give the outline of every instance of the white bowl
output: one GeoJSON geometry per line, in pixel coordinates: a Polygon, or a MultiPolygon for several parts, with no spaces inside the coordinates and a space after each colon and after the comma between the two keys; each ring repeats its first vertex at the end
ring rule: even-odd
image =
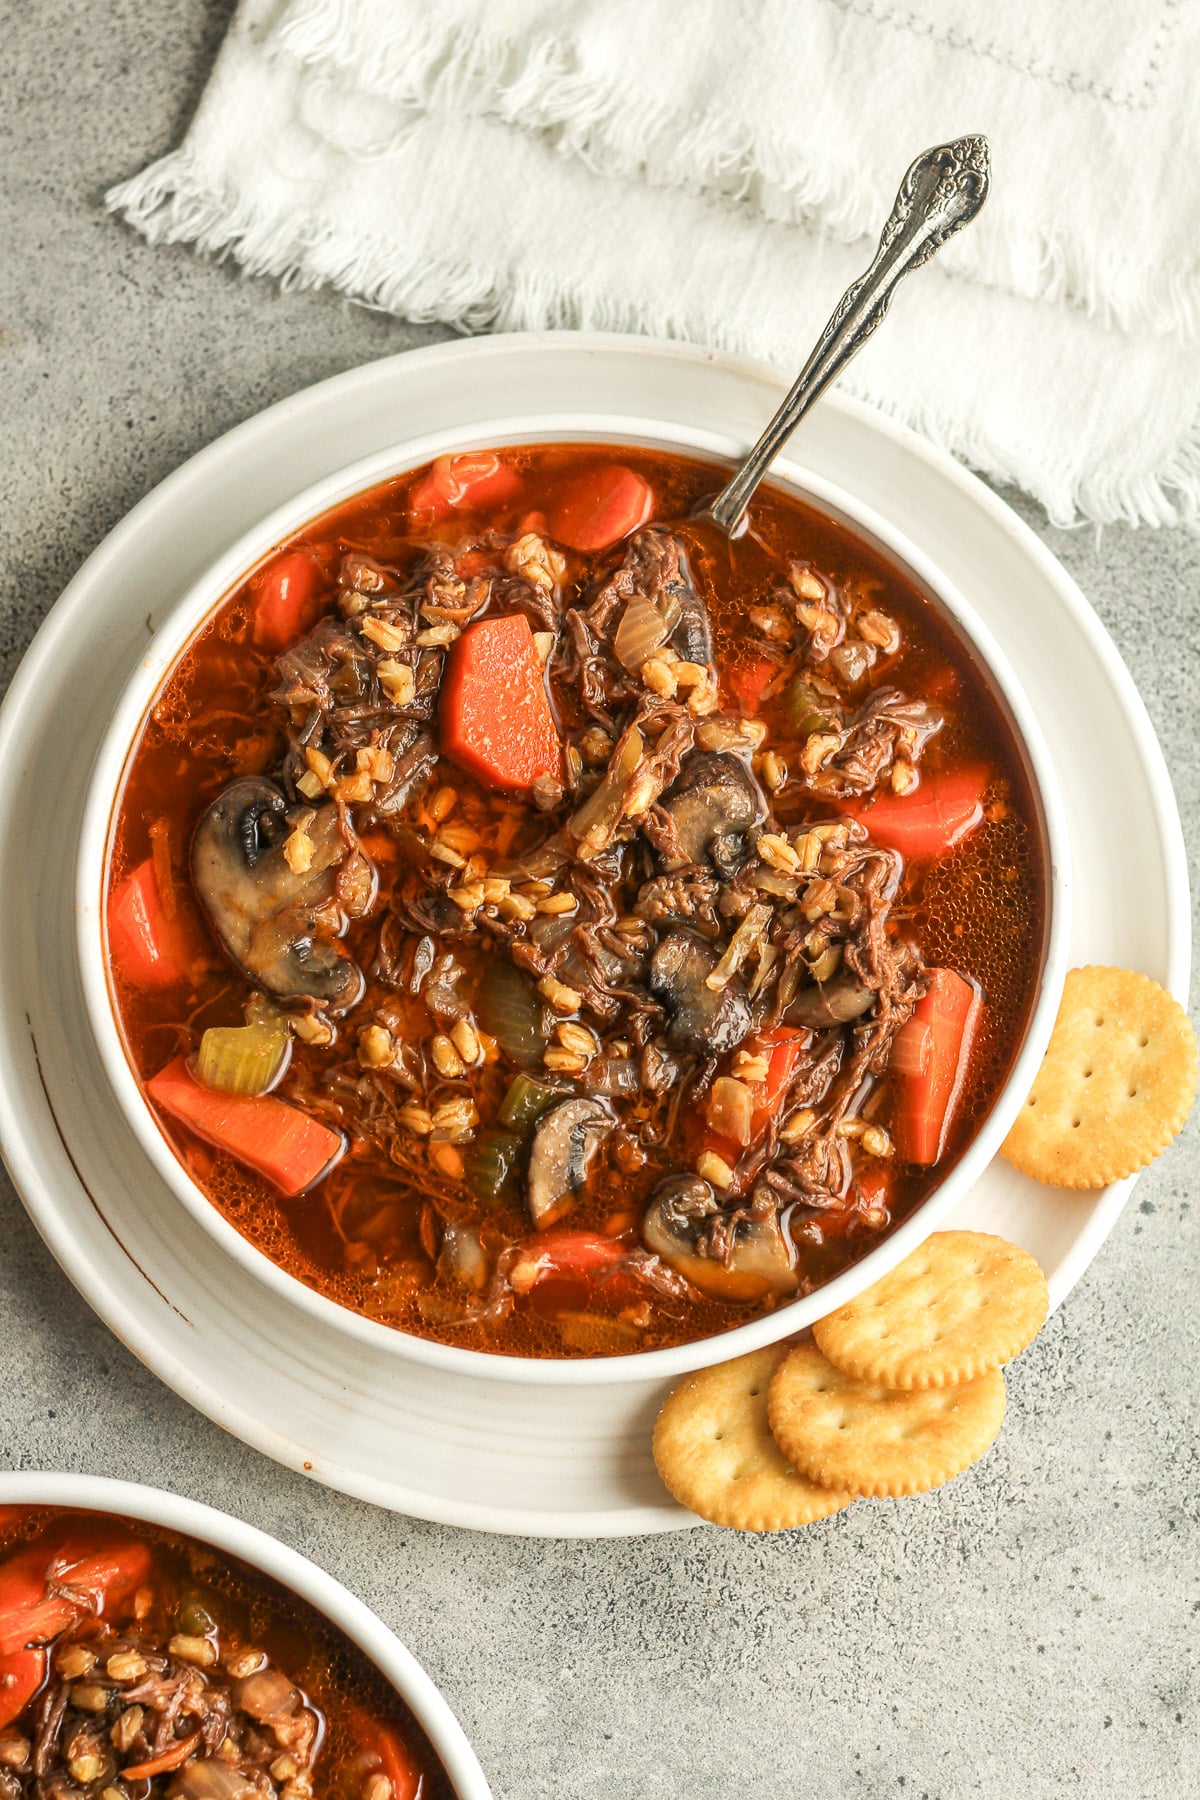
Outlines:
{"type": "Polygon", "coordinates": [[[0,1505],[65,1507],[135,1518],[186,1535],[235,1556],[308,1602],[362,1651],[392,1685],[420,1725],[441,1762],[459,1800],[492,1800],[491,1790],[458,1721],[424,1669],[375,1614],[328,1573],[291,1548],[253,1526],[209,1506],[166,1491],[109,1478],[65,1473],[0,1473],[0,1505]]]}
{"type": "Polygon", "coordinates": [[[154,632],[114,711],[91,775],[77,858],[76,921],[80,967],[87,1009],[98,1048],[125,1119],[162,1179],[220,1250],[295,1306],[376,1351],[460,1374],[535,1385],[578,1385],[663,1379],[763,1346],[805,1327],[868,1287],[916,1247],[962,1199],[996,1153],[1033,1081],[1054,1024],[1066,971],[1071,913],[1068,838],[1058,784],[1040,727],[1002,649],[955,585],[903,534],[848,492],[783,458],[773,465],[772,480],[840,520],[896,564],[951,618],[987,672],[1025,757],[1043,828],[1048,882],[1046,943],[1039,991],[1019,1054],[992,1109],[961,1159],[906,1221],[861,1260],[813,1293],[728,1332],[666,1349],[589,1360],[515,1357],[464,1349],[396,1330],[331,1301],[280,1268],[240,1234],[192,1181],[149,1109],[126,1054],[110,993],[102,904],[112,819],[129,755],[151,703],[187,643],[250,569],[313,519],[363,491],[445,452],[523,443],[576,441],[626,443],[712,457],[737,458],[747,446],[733,439],[659,419],[565,412],[495,418],[402,442],[338,471],[304,491],[239,539],[174,606],[154,632]]]}

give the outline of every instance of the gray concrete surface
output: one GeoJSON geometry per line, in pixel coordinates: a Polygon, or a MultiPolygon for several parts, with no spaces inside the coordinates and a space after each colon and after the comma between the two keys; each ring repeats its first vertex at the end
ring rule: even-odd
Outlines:
{"type": "MultiPolygon", "coordinates": [[[[394,1518],[312,1486],[238,1445],[166,1390],[114,1340],[64,1279],[0,1177],[0,1465],[116,1473],[175,1488],[240,1513],[318,1559],[364,1596],[421,1656],[456,1708],[502,1800],[755,1796],[765,1800],[844,1800],[844,1796],[1183,1796],[1200,1792],[1200,1709],[1196,1665],[1200,1559],[1196,1315],[1200,1268],[1191,1198],[1200,1165],[1196,1120],[1180,1146],[1150,1173],[1088,1276],[1013,1373],[1010,1422],[982,1469],[934,1497],[859,1508],[807,1533],[760,1541],[704,1530],[664,1540],[585,1545],[494,1540],[394,1518]]],[[[0,0],[0,658],[6,678],[66,579],[133,502],[193,452],[264,405],[327,374],[437,336],[351,308],[328,295],[286,296],[180,251],[153,251],[102,214],[102,190],[176,142],[230,11],[198,0],[0,0]]],[[[1197,738],[1200,542],[1179,534],[1042,532],[1097,605],[1132,669],[1163,740],[1194,850],[1200,841],[1200,749],[1197,738]]]]}

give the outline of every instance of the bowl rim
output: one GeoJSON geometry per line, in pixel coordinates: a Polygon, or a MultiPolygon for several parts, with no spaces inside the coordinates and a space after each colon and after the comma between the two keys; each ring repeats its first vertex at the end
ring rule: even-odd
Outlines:
{"type": "Polygon", "coordinates": [[[492,1800],[492,1792],[476,1756],[451,1707],[421,1663],[369,1606],[318,1564],[265,1531],[232,1514],[169,1490],[106,1476],[25,1470],[0,1473],[0,1504],[65,1507],[129,1517],[193,1537],[240,1559],[288,1588],[322,1614],[361,1650],[395,1689],[426,1734],[460,1800],[492,1800]]]}
{"type": "Polygon", "coordinates": [[[108,975],[103,907],[111,827],[132,748],[153,699],[187,644],[236,585],[279,546],[311,521],[371,487],[395,479],[446,451],[549,442],[629,443],[702,456],[737,457],[746,446],[733,437],[657,418],[567,410],[501,416],[403,439],[332,471],[295,495],[245,532],[170,604],[129,676],[100,743],[90,774],[76,860],[76,944],[86,1009],[101,1062],[126,1122],[159,1175],[217,1247],[280,1297],[371,1349],[463,1376],[524,1384],[585,1386],[669,1378],[788,1337],[856,1296],[908,1255],[960,1200],[997,1151],[1040,1064],[1056,1016],[1066,971],[1071,919],[1069,839],[1057,777],[1037,719],[1001,646],[960,590],[908,536],[850,492],[785,456],[772,463],[770,479],[838,518],[911,577],[970,646],[1008,715],[1041,816],[1046,851],[1047,919],[1039,988],[1018,1054],[993,1107],[957,1164],[905,1222],[855,1264],[811,1294],[730,1330],[669,1348],[587,1359],[537,1358],[468,1349],[395,1329],[328,1298],[283,1269],[241,1235],[189,1176],[148,1106],[124,1046],[108,975]]]}

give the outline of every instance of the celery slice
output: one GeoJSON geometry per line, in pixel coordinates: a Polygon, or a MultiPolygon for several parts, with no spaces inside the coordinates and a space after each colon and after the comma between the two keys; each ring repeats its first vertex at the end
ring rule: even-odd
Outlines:
{"type": "Polygon", "coordinates": [[[280,1015],[270,1020],[264,1019],[238,1027],[211,1027],[204,1032],[195,1061],[194,1074],[203,1085],[219,1092],[254,1097],[268,1092],[280,1079],[290,1058],[290,1039],[286,1023],[280,1015]]]}

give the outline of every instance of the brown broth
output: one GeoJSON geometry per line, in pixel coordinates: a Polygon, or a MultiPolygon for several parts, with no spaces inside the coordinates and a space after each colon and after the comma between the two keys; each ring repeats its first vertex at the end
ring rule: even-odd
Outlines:
{"type": "Polygon", "coordinates": [[[452,1800],[453,1790],[420,1724],[378,1669],[343,1633],[305,1600],[237,1558],[178,1533],[122,1516],[54,1507],[0,1507],[0,1569],[9,1556],[37,1545],[53,1555],[64,1542],[87,1549],[114,1541],[140,1540],[151,1552],[152,1609],[136,1628],[143,1636],[165,1642],[179,1626],[174,1621],[179,1601],[200,1602],[219,1630],[223,1647],[257,1645],[293,1682],[324,1720],[323,1744],[315,1768],[315,1800],[354,1800],[362,1781],[351,1781],[352,1765],[363,1749],[356,1713],[394,1731],[423,1774],[419,1800],[452,1800]]]}
{"type": "MultiPolygon", "coordinates": [[[[932,965],[943,959],[978,983],[986,1002],[963,1101],[937,1169],[901,1169],[890,1212],[892,1226],[907,1217],[962,1154],[997,1097],[1022,1043],[1035,996],[1046,924],[1046,880],[1037,809],[1020,751],[984,673],[943,614],[895,566],[838,522],[770,485],[754,501],[752,531],[731,543],[695,524],[680,528],[709,607],[722,682],[751,652],[744,607],[769,601],[789,558],[804,559],[843,588],[870,589],[903,629],[904,646],[886,679],[916,697],[936,696],[949,718],[925,751],[924,772],[987,766],[986,823],[940,861],[908,870],[894,911],[932,965]]],[[[261,1179],[164,1118],[161,1127],[190,1173],[227,1219],[255,1246],[294,1276],[331,1299],[398,1328],[476,1349],[539,1356],[589,1355],[664,1347],[723,1331],[763,1312],[771,1302],[737,1306],[702,1298],[654,1300],[652,1321],[634,1330],[618,1318],[602,1319],[584,1282],[542,1282],[499,1323],[443,1323],[435,1315],[444,1277],[435,1277],[420,1238],[424,1197],[461,1198],[460,1186],[425,1164],[419,1182],[375,1147],[359,1144],[319,1186],[297,1200],[284,1200],[261,1179]]],[[[252,643],[253,592],[246,581],[223,603],[181,657],[152,707],[130,759],[113,830],[109,891],[152,851],[150,827],[166,834],[181,912],[207,936],[184,872],[196,817],[233,776],[271,770],[284,746],[267,698],[274,681],[272,661],[252,643]]],[[[456,518],[443,535],[457,540],[467,525],[511,531],[531,506],[549,509],[560,484],[584,467],[618,458],[653,484],[660,519],[683,520],[724,478],[711,463],[645,449],[566,445],[503,451],[525,482],[519,501],[482,518],[456,518]]],[[[113,976],[115,1002],[133,1067],[147,1079],[181,1051],[192,1052],[205,1026],[240,1023],[249,984],[215,953],[192,991],[143,992],[113,976]]],[[[333,577],[347,549],[399,564],[415,554],[406,530],[405,503],[412,475],[382,485],[313,522],[294,538],[333,577]]],[[[661,1175],[688,1162],[687,1144],[671,1144],[633,1175],[606,1170],[583,1191],[570,1225],[611,1232],[616,1214],[637,1209],[661,1175]]],[[[805,1285],[809,1290],[874,1248],[878,1235],[850,1230],[805,1248],[805,1285]]],[[[299,1101],[315,1090],[327,1055],[297,1044],[280,1094],[299,1101]]],[[[811,794],[784,791],[774,805],[787,826],[831,815],[811,794]]],[[[453,770],[462,818],[495,829],[488,796],[453,770]]],[[[475,1089],[484,1126],[504,1092],[508,1077],[496,1068],[475,1089]]],[[[510,1207],[485,1216],[485,1226],[512,1238],[530,1235],[524,1212],[510,1207]]],[[[761,715],[785,758],[794,734],[780,705],[767,703],[761,715]]],[[[353,924],[346,945],[367,968],[377,922],[353,924]]],[[[427,1034],[432,1027],[420,1001],[412,1001],[412,1029],[427,1034]]]]}

